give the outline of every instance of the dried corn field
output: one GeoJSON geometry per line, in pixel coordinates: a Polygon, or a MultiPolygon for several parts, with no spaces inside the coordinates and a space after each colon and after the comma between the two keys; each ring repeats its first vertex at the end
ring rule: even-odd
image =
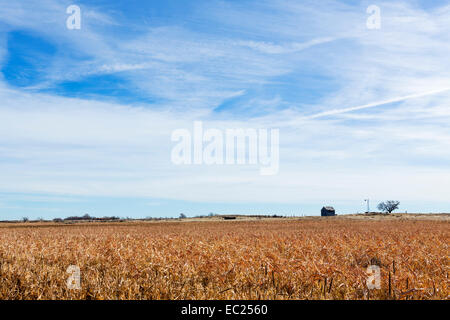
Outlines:
{"type": "Polygon", "coordinates": [[[449,221],[380,220],[374,221],[343,219],[322,219],[318,218],[241,221],[144,222],[138,223],[96,223],[80,225],[14,226],[0,226],[0,299],[448,299],[448,259],[449,221]],[[366,269],[372,263],[381,267],[381,289],[368,290],[366,284],[366,269]],[[67,268],[71,265],[79,266],[81,273],[81,289],[68,289],[66,283],[68,277],[67,268]]]}

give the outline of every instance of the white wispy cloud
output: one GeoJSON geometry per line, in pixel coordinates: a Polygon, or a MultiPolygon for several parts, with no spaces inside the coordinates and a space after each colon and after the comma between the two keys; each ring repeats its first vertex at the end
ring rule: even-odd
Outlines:
{"type": "Polygon", "coordinates": [[[344,113],[361,110],[385,105],[403,101],[437,94],[448,91],[450,90],[450,87],[441,89],[420,93],[413,94],[405,96],[393,98],[387,100],[370,103],[359,106],[337,109],[329,110],[305,117],[305,119],[312,119],[329,116],[334,115],[338,115],[344,113]]]}
{"type": "Polygon", "coordinates": [[[268,42],[248,41],[241,41],[236,43],[237,45],[242,46],[248,47],[268,54],[280,54],[293,53],[307,49],[312,47],[318,45],[337,40],[334,38],[318,38],[302,43],[297,42],[293,43],[281,44],[276,44],[268,42]]]}

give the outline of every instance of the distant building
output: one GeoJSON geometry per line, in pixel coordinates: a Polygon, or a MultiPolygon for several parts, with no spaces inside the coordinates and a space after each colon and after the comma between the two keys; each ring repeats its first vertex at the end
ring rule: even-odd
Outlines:
{"type": "Polygon", "coordinates": [[[329,206],[326,206],[321,209],[321,216],[334,216],[336,215],[335,210],[333,207],[329,206]]]}

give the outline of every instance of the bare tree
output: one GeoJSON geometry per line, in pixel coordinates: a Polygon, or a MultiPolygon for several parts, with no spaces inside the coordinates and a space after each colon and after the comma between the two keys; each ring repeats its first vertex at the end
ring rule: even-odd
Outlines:
{"type": "Polygon", "coordinates": [[[389,200],[378,204],[377,208],[382,211],[389,213],[391,213],[395,210],[398,209],[400,202],[398,201],[389,200]]]}

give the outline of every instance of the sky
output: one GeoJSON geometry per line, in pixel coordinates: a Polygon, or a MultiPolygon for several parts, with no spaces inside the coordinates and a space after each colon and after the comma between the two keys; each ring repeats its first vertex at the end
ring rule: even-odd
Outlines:
{"type": "Polygon", "coordinates": [[[191,216],[213,213],[237,214],[319,215],[323,205],[334,206],[338,214],[364,212],[366,207],[364,199],[370,198],[371,209],[384,200],[400,200],[400,212],[450,212],[450,3],[446,1],[341,1],[240,0],[146,1],[0,1],[0,220],[19,219],[23,217],[48,219],[78,215],[134,217],[176,217],[181,213],[191,216]],[[204,127],[225,131],[231,128],[279,129],[279,169],[276,175],[261,176],[256,165],[176,165],[171,161],[172,133],[178,129],[193,130],[194,121],[202,121],[204,127]],[[69,5],[80,7],[80,29],[68,29],[69,5]],[[368,28],[367,21],[371,15],[366,9],[373,4],[380,9],[380,28],[368,28]]]}

